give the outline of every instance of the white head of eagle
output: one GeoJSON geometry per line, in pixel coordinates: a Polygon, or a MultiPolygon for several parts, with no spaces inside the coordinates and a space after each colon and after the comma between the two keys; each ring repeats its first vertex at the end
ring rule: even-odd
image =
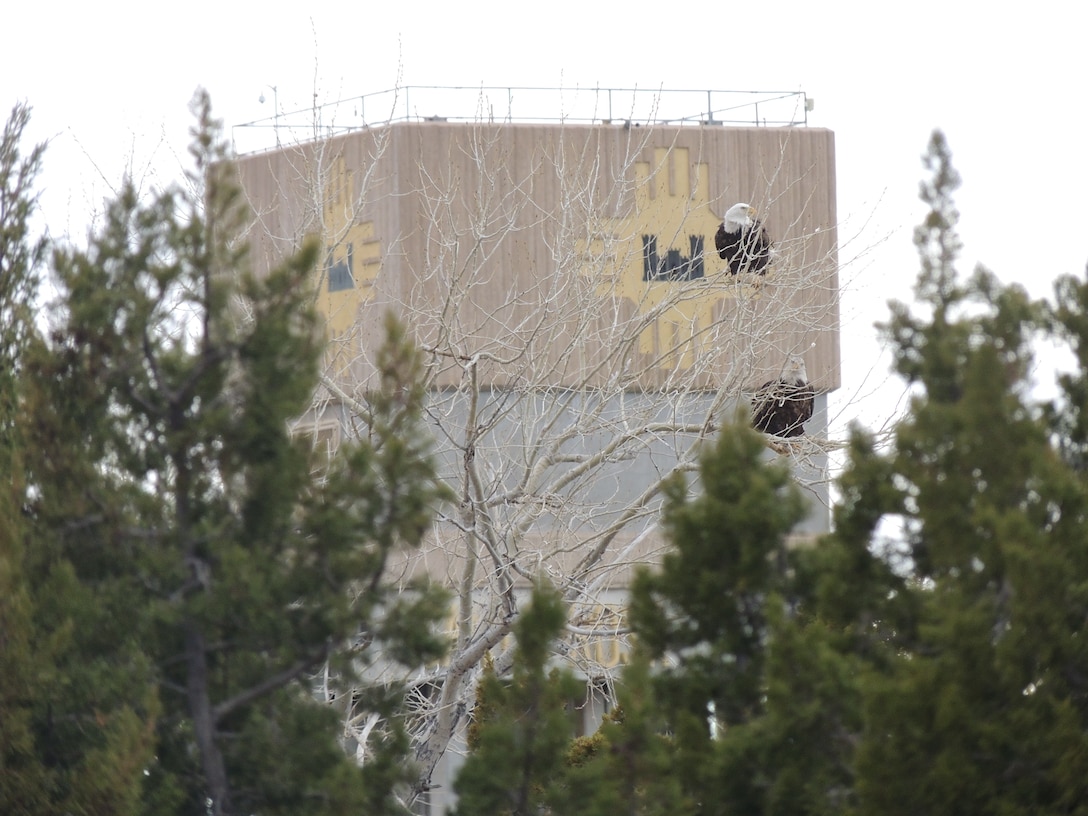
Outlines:
{"type": "Polygon", "coordinates": [[[726,211],[723,222],[723,226],[726,232],[731,233],[735,233],[742,228],[750,226],[756,213],[755,209],[747,203],[742,202],[733,205],[726,211]]]}
{"type": "Polygon", "coordinates": [[[813,417],[815,391],[810,383],[803,358],[798,354],[791,354],[784,365],[780,378],[763,384],[754,397],[752,408],[752,422],[756,429],[775,436],[786,437],[802,436],[805,432],[804,423],[813,417]]]}
{"type": "Polygon", "coordinates": [[[742,202],[733,205],[726,212],[724,218],[715,235],[715,245],[720,258],[728,262],[730,273],[735,275],[744,272],[765,274],[765,269],[773,256],[772,242],[760,221],[755,218],[756,210],[747,203],[742,202]]]}

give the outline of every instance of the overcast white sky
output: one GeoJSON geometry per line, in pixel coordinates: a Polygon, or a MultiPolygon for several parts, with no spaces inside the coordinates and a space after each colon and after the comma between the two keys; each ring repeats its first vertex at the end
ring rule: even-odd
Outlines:
{"type": "Polygon", "coordinates": [[[923,211],[917,195],[922,153],[933,128],[944,130],[964,183],[957,196],[964,244],[962,272],[982,261],[1005,281],[1021,281],[1034,295],[1046,295],[1056,274],[1083,272],[1088,256],[1088,10],[1069,0],[1039,0],[1026,4],[966,2],[765,2],[664,4],[572,2],[365,3],[327,2],[244,4],[261,10],[243,13],[227,0],[154,5],[110,0],[77,5],[15,0],[1,13],[0,116],[21,98],[33,105],[32,138],[49,138],[42,204],[53,232],[83,235],[86,216],[128,167],[149,185],[173,178],[185,164],[190,99],[197,85],[210,90],[216,112],[229,126],[269,116],[272,85],[283,110],[376,91],[402,84],[760,90],[802,90],[816,101],[809,123],[835,131],[843,288],[843,400],[871,427],[892,411],[902,388],[888,377],[871,324],[885,317],[888,297],[908,299],[917,268],[910,232],[923,211]]]}

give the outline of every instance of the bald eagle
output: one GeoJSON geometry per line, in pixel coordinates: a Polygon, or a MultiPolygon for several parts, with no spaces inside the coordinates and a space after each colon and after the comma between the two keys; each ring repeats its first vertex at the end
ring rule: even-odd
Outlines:
{"type": "Polygon", "coordinates": [[[729,264],[729,271],[735,275],[743,271],[765,275],[765,269],[772,256],[772,243],[762,223],[754,218],[755,209],[746,203],[737,203],[728,209],[723,220],[715,235],[715,243],[719,256],[729,264]]]}
{"type": "Polygon", "coordinates": [[[779,379],[766,382],[754,396],[752,408],[752,423],[757,430],[780,437],[796,437],[804,434],[804,423],[813,416],[815,391],[807,380],[807,373],[804,361],[800,355],[795,354],[790,356],[779,379]]]}

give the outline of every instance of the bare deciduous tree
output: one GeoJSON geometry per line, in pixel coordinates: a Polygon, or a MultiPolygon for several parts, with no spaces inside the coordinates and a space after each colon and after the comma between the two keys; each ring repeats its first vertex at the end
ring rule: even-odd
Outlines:
{"type": "MultiPolygon", "coordinates": [[[[412,800],[429,787],[435,767],[465,722],[483,657],[490,652],[500,672],[510,661],[509,634],[529,580],[544,574],[561,589],[570,607],[567,639],[556,648],[588,677],[607,682],[623,651],[622,591],[632,565],[655,559],[660,543],[656,527],[661,486],[676,473],[693,473],[700,445],[725,421],[738,419],[755,386],[777,375],[789,354],[803,354],[813,383],[822,394],[838,386],[838,254],[832,134],[809,128],[732,128],[625,121],[619,124],[489,122],[483,103],[474,122],[400,121],[241,159],[242,177],[256,212],[254,243],[271,259],[315,231],[323,234],[328,253],[315,290],[332,338],[322,390],[299,427],[332,445],[345,434],[366,434],[374,341],[382,312],[392,308],[404,318],[429,356],[430,418],[443,475],[460,500],[441,511],[430,547],[402,565],[405,578],[425,572],[454,589],[449,660],[408,680],[418,712],[414,728],[420,775],[412,800]],[[767,275],[733,275],[714,251],[712,237],[726,208],[743,199],[764,214],[776,248],[767,275]]],[[[788,440],[768,437],[768,456],[785,456],[812,500],[813,515],[798,533],[817,532],[826,525],[827,466],[826,397],[804,436],[788,440]]],[[[366,738],[378,724],[344,710],[345,730],[365,760],[366,738]]],[[[331,698],[335,677],[322,679],[331,698]]]]}

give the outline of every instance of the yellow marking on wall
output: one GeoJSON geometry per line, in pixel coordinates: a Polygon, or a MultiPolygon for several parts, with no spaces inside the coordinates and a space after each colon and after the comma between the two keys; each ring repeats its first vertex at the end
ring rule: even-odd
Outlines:
{"type": "Polygon", "coordinates": [[[727,274],[727,263],[719,258],[714,247],[714,234],[722,220],[711,210],[709,198],[709,164],[691,162],[688,148],[654,148],[653,160],[634,163],[635,190],[632,214],[626,218],[608,219],[592,229],[591,237],[578,246],[581,273],[597,280],[599,294],[631,300],[641,313],[657,312],[654,323],[639,336],[639,351],[657,356],[660,366],[687,368],[694,363],[697,351],[695,339],[710,326],[717,303],[731,295],[732,277],[727,274]],[[648,238],[654,239],[658,258],[678,257],[687,264],[701,260],[702,277],[691,280],[677,279],[646,279],[647,253],[643,242],[648,238]],[[693,256],[693,241],[701,240],[701,259],[693,256]]]}
{"type": "Polygon", "coordinates": [[[347,170],[343,158],[338,158],[331,169],[323,210],[324,242],[324,255],[318,267],[318,286],[317,307],[324,316],[330,337],[337,337],[349,331],[355,324],[360,307],[372,294],[372,288],[381,267],[381,244],[375,233],[373,222],[356,223],[357,208],[354,185],[354,171],[347,170]]]}

